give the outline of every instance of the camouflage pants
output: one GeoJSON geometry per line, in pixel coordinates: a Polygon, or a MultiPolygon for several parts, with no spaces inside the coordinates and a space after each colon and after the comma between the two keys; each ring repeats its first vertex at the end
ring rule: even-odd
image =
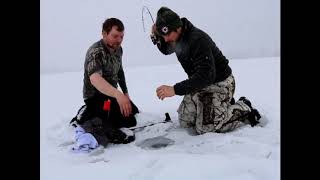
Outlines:
{"type": "Polygon", "coordinates": [[[205,88],[195,93],[191,94],[185,95],[183,100],[178,109],[178,114],[180,125],[185,128],[194,127],[198,134],[202,134],[208,132],[226,132],[231,131],[238,127],[243,125],[245,120],[245,115],[250,112],[250,107],[241,101],[238,101],[232,104],[230,102],[234,94],[235,88],[235,81],[233,75],[230,75],[226,80],[216,83],[205,88]]]}

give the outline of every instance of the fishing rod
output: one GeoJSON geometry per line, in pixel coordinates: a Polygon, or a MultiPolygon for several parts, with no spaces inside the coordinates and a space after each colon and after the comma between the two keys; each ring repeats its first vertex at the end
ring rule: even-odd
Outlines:
{"type": "Polygon", "coordinates": [[[150,12],[149,8],[147,6],[143,6],[142,9],[142,19],[143,29],[145,33],[146,31],[145,30],[144,15],[145,11],[147,11],[147,12],[150,16],[153,23],[154,25],[154,20],[151,13],[150,12]]]}

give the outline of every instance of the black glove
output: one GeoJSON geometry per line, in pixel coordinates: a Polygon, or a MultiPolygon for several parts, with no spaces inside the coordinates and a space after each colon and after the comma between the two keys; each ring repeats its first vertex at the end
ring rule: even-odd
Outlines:
{"type": "Polygon", "coordinates": [[[160,44],[160,41],[154,33],[153,32],[150,36],[151,39],[154,45],[158,44],[159,42],[160,44]]]}

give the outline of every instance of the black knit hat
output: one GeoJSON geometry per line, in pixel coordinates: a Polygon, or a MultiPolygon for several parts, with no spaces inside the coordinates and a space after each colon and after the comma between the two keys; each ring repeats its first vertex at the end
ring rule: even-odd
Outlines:
{"type": "Polygon", "coordinates": [[[175,12],[170,9],[166,7],[162,7],[158,10],[157,14],[156,25],[156,30],[162,35],[166,35],[170,33],[172,31],[182,26],[182,22],[180,18],[175,12]]]}

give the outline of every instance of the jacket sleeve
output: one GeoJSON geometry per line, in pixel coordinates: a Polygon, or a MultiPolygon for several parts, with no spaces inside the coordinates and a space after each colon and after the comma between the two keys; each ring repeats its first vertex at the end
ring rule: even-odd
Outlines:
{"type": "Polygon", "coordinates": [[[86,61],[84,67],[88,74],[88,76],[90,76],[94,73],[97,72],[102,75],[102,54],[99,50],[95,49],[89,49],[86,55],[86,61]]]}
{"type": "Polygon", "coordinates": [[[121,88],[123,93],[128,93],[128,91],[126,83],[125,75],[123,69],[122,62],[122,58],[123,50],[121,47],[120,51],[121,50],[120,66],[118,73],[118,83],[121,88]]]}
{"type": "Polygon", "coordinates": [[[214,59],[211,48],[210,49],[210,44],[206,38],[200,38],[193,42],[190,47],[190,60],[191,60],[194,67],[195,71],[188,79],[175,84],[174,86],[175,94],[180,95],[190,94],[191,93],[199,90],[209,85],[213,82],[214,82],[216,75],[216,70],[215,66],[214,59]]]}
{"type": "Polygon", "coordinates": [[[121,64],[118,74],[119,81],[118,82],[121,88],[123,93],[128,93],[128,90],[126,84],[125,75],[123,69],[122,64],[121,64]]]}

